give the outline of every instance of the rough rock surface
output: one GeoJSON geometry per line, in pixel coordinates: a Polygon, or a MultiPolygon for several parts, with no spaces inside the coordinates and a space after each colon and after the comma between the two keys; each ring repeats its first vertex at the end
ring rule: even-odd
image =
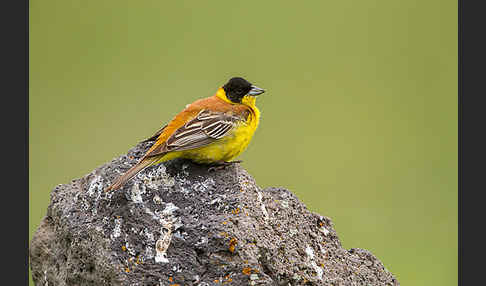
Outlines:
{"type": "Polygon", "coordinates": [[[181,160],[176,160],[145,169],[120,190],[108,193],[102,191],[112,180],[132,166],[151,144],[141,143],[122,156],[98,168],[86,176],[56,187],[52,192],[47,213],[30,244],[30,259],[33,278],[36,285],[258,285],[400,285],[394,277],[375,256],[363,249],[343,249],[330,219],[311,212],[290,191],[280,188],[259,188],[251,176],[237,164],[222,170],[208,173],[208,167],[181,160]]]}

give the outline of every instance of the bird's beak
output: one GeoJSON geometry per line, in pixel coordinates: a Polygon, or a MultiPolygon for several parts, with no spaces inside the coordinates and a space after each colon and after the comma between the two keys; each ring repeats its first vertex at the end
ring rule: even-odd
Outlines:
{"type": "Polygon", "coordinates": [[[261,94],[265,92],[265,90],[258,87],[254,85],[253,86],[252,84],[251,89],[248,93],[248,95],[252,96],[256,96],[261,94]]]}

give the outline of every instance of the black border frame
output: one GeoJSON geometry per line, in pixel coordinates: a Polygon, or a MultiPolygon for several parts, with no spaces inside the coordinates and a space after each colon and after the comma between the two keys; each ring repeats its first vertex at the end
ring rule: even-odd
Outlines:
{"type": "Polygon", "coordinates": [[[484,134],[486,118],[484,109],[485,105],[481,104],[486,94],[482,81],[486,79],[485,68],[486,63],[485,58],[486,45],[484,38],[484,28],[486,24],[484,14],[485,10],[480,1],[470,1],[458,0],[458,7],[458,285],[480,285],[484,284],[483,271],[483,262],[475,263],[476,258],[482,259],[483,247],[482,222],[484,203],[478,196],[486,189],[482,180],[485,175],[485,165],[486,159],[485,154],[486,140],[484,134]]]}
{"type": "Polygon", "coordinates": [[[6,172],[2,177],[3,204],[1,208],[3,221],[2,242],[4,252],[4,268],[5,278],[4,284],[19,285],[29,285],[28,271],[29,263],[28,255],[29,239],[29,177],[28,162],[29,148],[28,142],[29,126],[29,108],[28,101],[29,77],[28,68],[29,52],[28,48],[29,40],[29,0],[21,1],[2,1],[0,7],[0,23],[2,27],[2,40],[0,45],[2,52],[1,78],[2,96],[2,136],[3,150],[2,159],[6,172]]]}

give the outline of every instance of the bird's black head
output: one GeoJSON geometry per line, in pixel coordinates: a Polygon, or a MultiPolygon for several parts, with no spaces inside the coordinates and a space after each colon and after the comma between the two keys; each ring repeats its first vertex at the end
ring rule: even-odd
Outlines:
{"type": "Polygon", "coordinates": [[[240,77],[233,77],[222,87],[224,90],[228,99],[235,103],[241,103],[243,98],[248,95],[251,96],[255,96],[260,94],[264,92],[264,90],[253,85],[246,80],[240,77]]]}

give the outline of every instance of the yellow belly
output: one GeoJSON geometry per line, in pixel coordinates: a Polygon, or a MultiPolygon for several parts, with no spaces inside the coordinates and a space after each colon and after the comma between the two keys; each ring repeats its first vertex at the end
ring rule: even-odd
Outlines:
{"type": "Polygon", "coordinates": [[[242,153],[247,147],[254,133],[255,129],[250,125],[244,123],[234,129],[232,133],[213,143],[200,148],[178,152],[179,154],[174,154],[175,156],[189,159],[198,163],[211,163],[219,161],[230,161],[242,153]]]}

